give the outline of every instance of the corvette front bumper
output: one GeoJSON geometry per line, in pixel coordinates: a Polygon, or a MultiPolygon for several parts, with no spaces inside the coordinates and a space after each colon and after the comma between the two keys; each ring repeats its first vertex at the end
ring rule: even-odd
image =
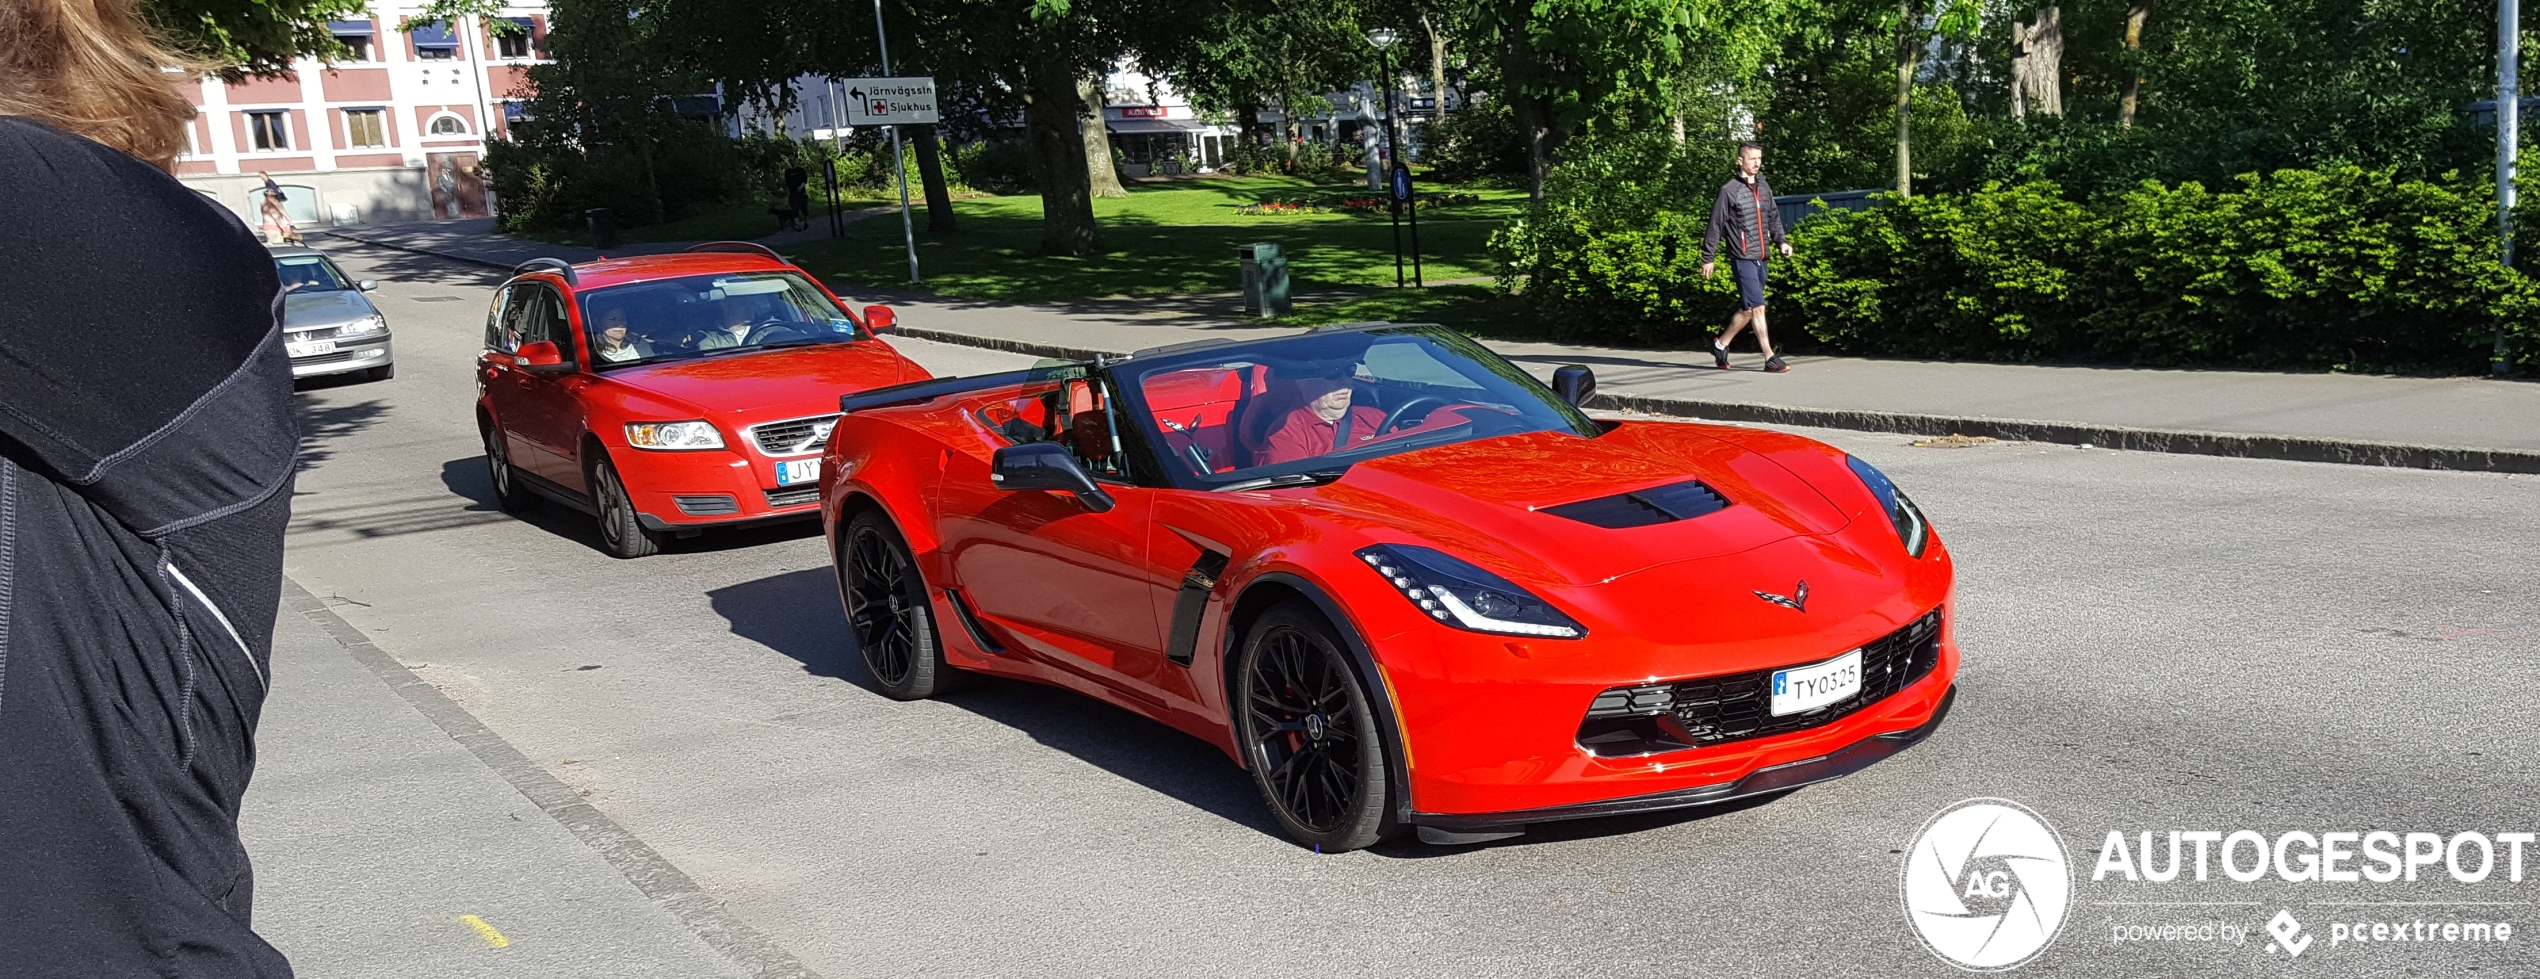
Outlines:
{"type": "Polygon", "coordinates": [[[1947,687],[1925,721],[1913,728],[1868,736],[1822,756],[1761,768],[1734,780],[1621,798],[1521,810],[1481,813],[1411,813],[1409,823],[1453,834],[1499,835],[1538,823],[1718,805],[1743,798],[1785,791],[1853,774],[1923,741],[1937,729],[1955,702],[1955,687],[1947,687]]]}

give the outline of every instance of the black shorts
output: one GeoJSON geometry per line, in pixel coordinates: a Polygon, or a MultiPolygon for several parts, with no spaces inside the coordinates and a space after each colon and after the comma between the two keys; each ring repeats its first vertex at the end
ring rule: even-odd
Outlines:
{"type": "Polygon", "coordinates": [[[1767,262],[1759,260],[1733,259],[1729,262],[1741,297],[1741,309],[1752,309],[1764,306],[1766,301],[1767,262]]]}

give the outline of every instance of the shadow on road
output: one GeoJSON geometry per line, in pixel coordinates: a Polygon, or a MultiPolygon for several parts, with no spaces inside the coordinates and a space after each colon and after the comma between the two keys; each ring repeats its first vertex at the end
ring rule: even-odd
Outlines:
{"type": "MultiPolygon", "coordinates": [[[[981,676],[972,685],[936,699],[1028,735],[1036,741],[1147,788],[1232,822],[1275,836],[1283,834],[1266,812],[1249,778],[1216,748],[1166,726],[1069,691],[1030,683],[981,676]]],[[[734,634],[797,659],[812,675],[838,678],[870,691],[877,689],[847,633],[832,570],[822,567],[790,572],[708,591],[711,607],[728,621],[734,634]]]]}
{"type": "Polygon", "coordinates": [[[294,397],[294,408],[300,439],[295,472],[308,472],[334,457],[336,443],[364,432],[383,421],[394,406],[380,398],[346,403],[327,403],[320,398],[294,397]]]}

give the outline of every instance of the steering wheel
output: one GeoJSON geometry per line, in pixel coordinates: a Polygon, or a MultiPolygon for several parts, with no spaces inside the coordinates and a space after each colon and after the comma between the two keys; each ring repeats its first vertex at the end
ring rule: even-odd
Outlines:
{"type": "Polygon", "coordinates": [[[800,324],[775,317],[770,317],[755,325],[746,337],[743,344],[752,346],[766,343],[777,334],[789,334],[798,339],[803,336],[797,328],[800,324]]]}
{"type": "Polygon", "coordinates": [[[1434,396],[1418,396],[1404,402],[1387,414],[1376,435],[1388,434],[1402,427],[1402,423],[1410,419],[1412,409],[1423,404],[1432,404],[1442,407],[1450,403],[1445,398],[1434,396]]]}

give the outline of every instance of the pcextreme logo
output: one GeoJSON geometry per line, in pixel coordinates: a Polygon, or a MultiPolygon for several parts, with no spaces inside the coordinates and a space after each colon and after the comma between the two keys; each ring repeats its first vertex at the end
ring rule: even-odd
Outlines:
{"type": "Polygon", "coordinates": [[[1910,925],[1924,946],[1945,962],[1972,971],[2001,971],[2018,967],[2049,947],[2065,919],[2072,891],[2071,866],[2059,837],[2040,815],[2017,803],[1995,798],[1975,798],[1946,807],[1923,825],[1907,851],[1901,884],[1903,903],[1910,925]]]}

